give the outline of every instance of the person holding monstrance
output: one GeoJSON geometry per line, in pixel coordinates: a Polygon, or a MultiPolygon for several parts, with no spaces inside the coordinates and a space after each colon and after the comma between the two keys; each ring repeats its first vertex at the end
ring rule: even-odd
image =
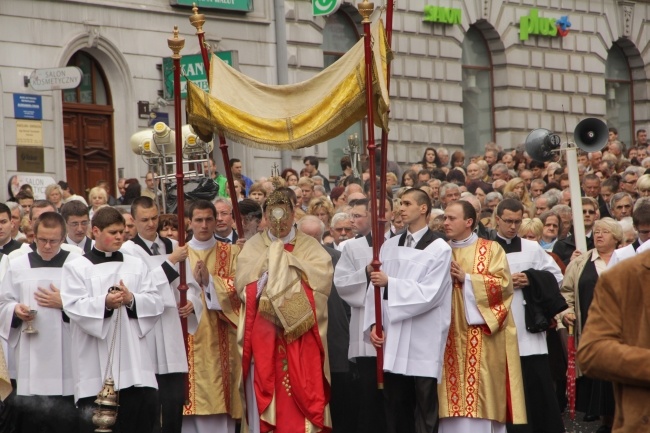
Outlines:
{"type": "Polygon", "coordinates": [[[242,431],[265,432],[272,431],[280,433],[331,431],[329,408],[329,371],[326,334],[327,322],[327,303],[332,281],[333,269],[329,255],[315,239],[297,231],[294,225],[294,209],[286,188],[279,188],[268,197],[263,206],[269,229],[254,236],[246,242],[238,258],[235,277],[235,286],[243,302],[238,333],[243,369],[243,383],[247,415],[242,420],[242,431]]]}

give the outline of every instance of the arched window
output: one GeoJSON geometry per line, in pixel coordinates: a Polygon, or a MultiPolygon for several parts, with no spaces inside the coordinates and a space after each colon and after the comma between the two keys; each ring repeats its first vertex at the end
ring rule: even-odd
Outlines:
{"type": "Polygon", "coordinates": [[[619,140],[627,144],[628,149],[635,143],[634,126],[632,110],[633,110],[632,79],[628,58],[620,47],[615,43],[608,53],[606,65],[605,77],[606,85],[606,119],[609,127],[613,127],[617,128],[619,136],[619,140]]]}
{"type": "Polygon", "coordinates": [[[95,59],[85,52],[79,51],[69,60],[67,66],[78,66],[82,71],[83,75],[81,83],[77,88],[64,90],[63,95],[63,101],[66,103],[76,103],[96,105],[111,105],[110,95],[107,90],[106,81],[103,72],[95,59]]]}
{"type": "MultiPolygon", "coordinates": [[[[334,63],[346,53],[359,39],[359,34],[355,25],[351,17],[340,9],[338,12],[328,17],[323,32],[323,42],[322,47],[324,58],[324,67],[328,67],[334,63]]],[[[327,160],[330,170],[330,175],[335,174],[341,174],[340,161],[345,154],[345,150],[348,145],[348,137],[353,134],[357,134],[361,145],[363,144],[363,122],[358,122],[350,127],[340,135],[335,138],[328,140],[328,155],[327,160]]]]}
{"type": "Polygon", "coordinates": [[[464,120],[463,124],[465,153],[469,155],[482,154],[484,145],[489,142],[494,141],[493,92],[492,63],[491,55],[485,39],[480,31],[472,26],[466,33],[462,46],[462,103],[464,120]]]}

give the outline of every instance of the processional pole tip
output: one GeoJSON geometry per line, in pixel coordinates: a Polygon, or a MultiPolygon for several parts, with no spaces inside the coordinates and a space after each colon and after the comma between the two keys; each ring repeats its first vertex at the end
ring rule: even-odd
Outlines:
{"type": "Polygon", "coordinates": [[[193,14],[189,18],[191,25],[196,28],[196,34],[200,34],[204,33],[203,28],[202,28],[205,22],[205,14],[199,14],[198,11],[199,10],[196,4],[197,3],[193,3],[193,9],[192,7],[193,14]]]}
{"type": "Polygon", "coordinates": [[[357,4],[357,7],[362,17],[362,23],[370,23],[370,17],[372,13],[373,13],[375,8],[374,3],[367,0],[363,0],[362,2],[357,4]]]}
{"type": "Polygon", "coordinates": [[[183,48],[185,43],[185,39],[179,35],[178,26],[174,26],[173,34],[173,38],[168,38],[168,46],[173,52],[172,59],[181,59],[180,52],[183,48]]]}

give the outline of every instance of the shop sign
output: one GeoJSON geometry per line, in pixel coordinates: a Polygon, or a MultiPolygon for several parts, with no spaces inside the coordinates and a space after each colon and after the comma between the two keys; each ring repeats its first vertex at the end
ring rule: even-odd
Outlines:
{"type": "MultiPolygon", "coordinates": [[[[180,61],[181,65],[181,98],[185,98],[187,95],[186,91],[187,81],[186,77],[205,91],[209,93],[209,87],[203,59],[200,53],[195,55],[190,55],[182,56],[180,61]]],[[[173,93],[174,86],[173,69],[173,61],[171,57],[163,58],[164,99],[170,100],[174,98],[173,93]]],[[[237,53],[234,51],[224,51],[215,53],[215,54],[229,65],[235,67],[237,66],[237,53]]]]}
{"type": "Polygon", "coordinates": [[[14,109],[14,117],[17,119],[25,119],[42,120],[42,97],[39,95],[23,94],[13,93],[14,109]]]}
{"type": "Polygon", "coordinates": [[[29,78],[29,84],[35,91],[43,91],[69,89],[77,88],[81,82],[83,74],[81,68],[72,66],[74,67],[39,69],[33,71],[29,78]]]}
{"type": "Polygon", "coordinates": [[[43,129],[42,121],[28,120],[16,120],[16,144],[20,146],[43,146],[43,129]]]}
{"type": "MultiPolygon", "coordinates": [[[[17,171],[23,172],[44,173],[44,148],[40,147],[40,148],[31,147],[17,146],[16,149],[17,171]]],[[[45,195],[43,190],[43,196],[45,195]]]]}
{"type": "Polygon", "coordinates": [[[424,7],[424,16],[423,21],[428,22],[448,24],[450,25],[457,24],[461,24],[461,9],[435,6],[428,5],[424,7]]]}
{"type": "Polygon", "coordinates": [[[520,40],[524,41],[529,39],[529,35],[537,35],[553,37],[559,36],[563,37],[567,36],[572,25],[567,16],[562,16],[560,19],[539,17],[539,13],[538,9],[531,9],[529,15],[520,18],[519,28],[520,40]]]}
{"type": "Polygon", "coordinates": [[[312,4],[313,16],[325,16],[330,15],[337,11],[342,4],[342,0],[312,0],[312,4]]]}
{"type": "Polygon", "coordinates": [[[200,9],[216,9],[236,11],[249,12],[253,10],[252,0],[170,0],[170,4],[173,6],[188,6],[192,7],[194,3],[200,9]]]}
{"type": "MultiPolygon", "coordinates": [[[[45,199],[45,191],[48,186],[57,182],[52,178],[53,177],[33,174],[18,174],[10,177],[9,182],[9,187],[14,197],[19,191],[21,185],[28,184],[32,187],[35,199],[45,199]]],[[[38,169],[32,172],[40,173],[44,171],[39,169],[39,167],[33,167],[38,169]]],[[[21,153],[17,151],[17,156],[21,153]]]]}

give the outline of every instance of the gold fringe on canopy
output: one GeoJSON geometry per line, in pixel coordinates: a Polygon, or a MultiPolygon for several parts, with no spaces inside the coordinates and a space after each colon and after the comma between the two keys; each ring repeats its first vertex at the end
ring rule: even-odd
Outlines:
{"type": "MultiPolygon", "coordinates": [[[[223,133],[229,139],[253,147],[269,150],[292,150],[315,145],[335,137],[366,116],[365,72],[363,37],[359,42],[335,63],[305,82],[289,85],[265,85],[246,76],[229,66],[216,56],[212,56],[210,72],[210,95],[188,80],[187,110],[189,123],[199,129],[223,133]]],[[[383,23],[379,19],[372,27],[372,60],[374,118],[376,126],[388,130],[388,117],[389,97],[386,85],[387,63],[392,57],[386,38],[383,23]]]]}

